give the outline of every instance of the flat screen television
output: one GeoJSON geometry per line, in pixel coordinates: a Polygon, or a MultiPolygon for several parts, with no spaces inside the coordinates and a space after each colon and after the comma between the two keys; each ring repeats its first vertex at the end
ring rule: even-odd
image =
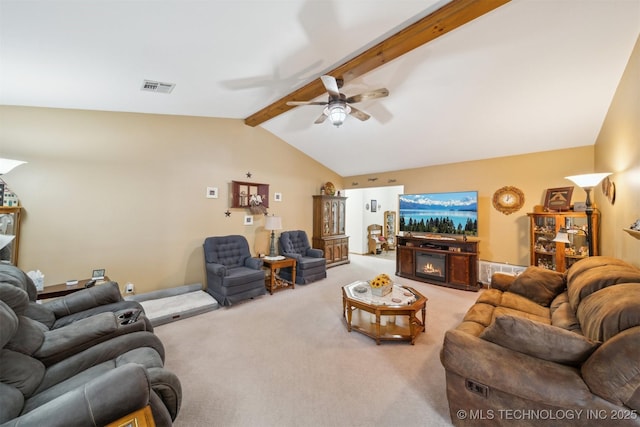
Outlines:
{"type": "Polygon", "coordinates": [[[462,191],[458,192],[408,194],[399,195],[399,230],[404,232],[447,235],[478,236],[478,191],[462,191]]]}

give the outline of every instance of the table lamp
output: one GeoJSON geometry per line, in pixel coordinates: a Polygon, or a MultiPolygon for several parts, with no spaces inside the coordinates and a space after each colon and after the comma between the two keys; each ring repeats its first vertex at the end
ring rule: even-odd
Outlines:
{"type": "Polygon", "coordinates": [[[265,225],[265,229],[271,231],[271,239],[269,257],[276,257],[277,253],[275,245],[275,230],[279,230],[282,229],[282,224],[281,217],[276,216],[272,215],[273,216],[266,216],[265,225]]]}

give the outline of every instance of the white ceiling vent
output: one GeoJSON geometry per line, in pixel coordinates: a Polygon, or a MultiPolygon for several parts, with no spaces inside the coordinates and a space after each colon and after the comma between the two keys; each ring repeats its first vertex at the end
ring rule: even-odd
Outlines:
{"type": "Polygon", "coordinates": [[[160,82],[148,80],[144,80],[142,85],[141,90],[146,91],[161,93],[167,93],[165,94],[171,93],[175,86],[175,83],[170,83],[160,82]]]}

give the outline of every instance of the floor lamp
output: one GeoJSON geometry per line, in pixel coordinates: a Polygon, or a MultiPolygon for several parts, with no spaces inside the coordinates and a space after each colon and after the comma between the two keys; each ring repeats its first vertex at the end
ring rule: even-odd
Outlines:
{"type": "Polygon", "coordinates": [[[278,254],[276,250],[275,241],[275,230],[279,230],[282,229],[282,224],[281,217],[275,216],[266,216],[265,225],[265,229],[271,231],[271,237],[269,257],[276,257],[278,254]]]}
{"type": "Polygon", "coordinates": [[[586,207],[587,223],[587,237],[589,256],[594,255],[592,228],[592,218],[593,210],[590,196],[591,190],[603,180],[603,179],[612,173],[595,173],[591,174],[587,174],[570,176],[564,177],[584,189],[586,193],[586,199],[585,203],[586,207]]]}

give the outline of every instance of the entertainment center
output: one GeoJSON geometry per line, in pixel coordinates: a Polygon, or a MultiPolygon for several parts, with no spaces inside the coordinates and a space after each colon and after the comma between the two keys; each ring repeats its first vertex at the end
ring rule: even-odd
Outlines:
{"type": "Polygon", "coordinates": [[[396,275],[405,278],[458,289],[473,291],[478,291],[481,286],[477,281],[478,240],[471,240],[457,239],[452,237],[403,235],[396,237],[397,244],[396,259],[396,275]]]}

